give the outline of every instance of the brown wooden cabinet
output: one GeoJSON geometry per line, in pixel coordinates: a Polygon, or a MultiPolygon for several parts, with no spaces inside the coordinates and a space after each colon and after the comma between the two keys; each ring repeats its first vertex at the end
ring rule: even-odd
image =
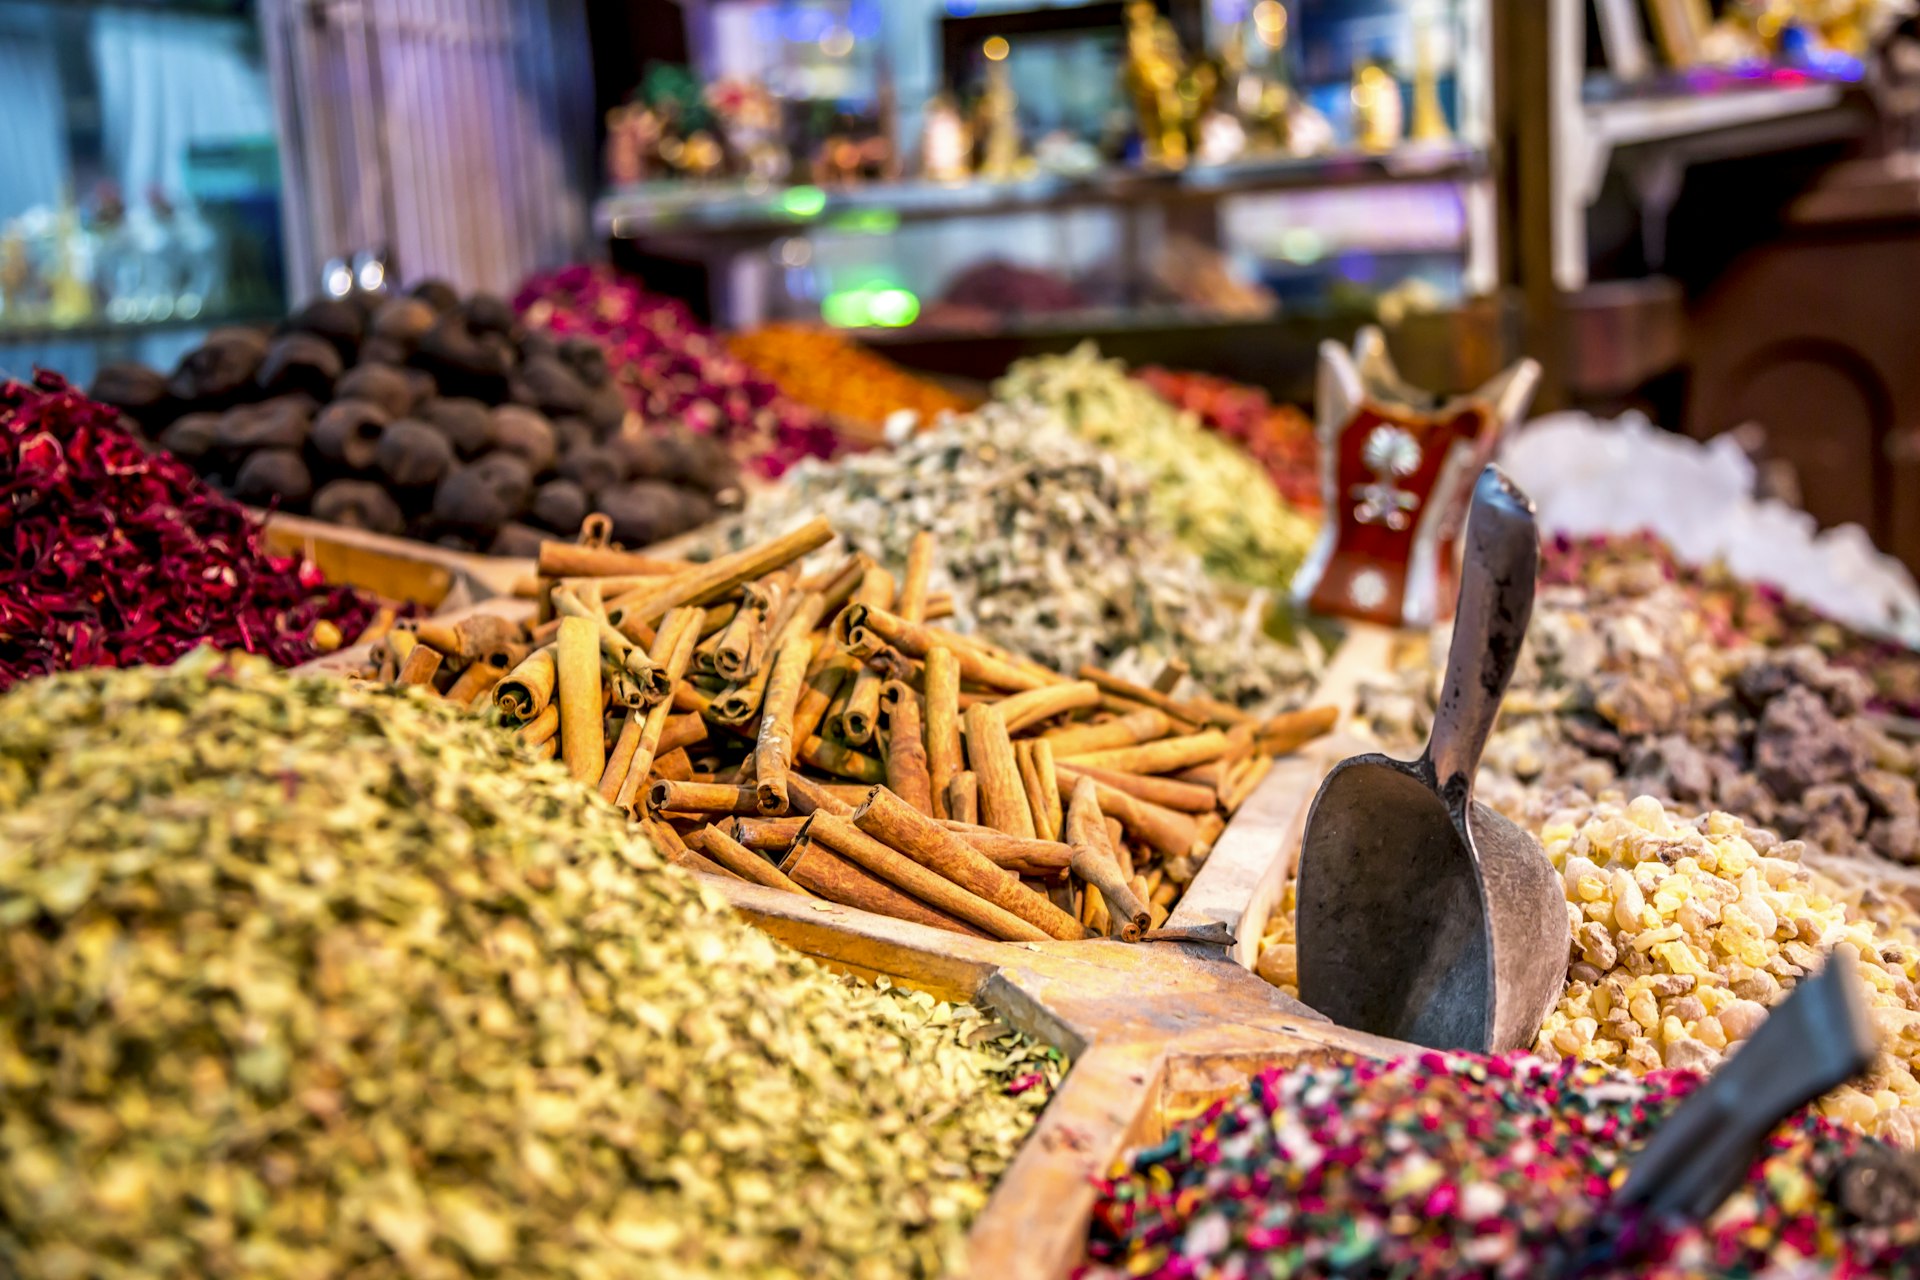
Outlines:
{"type": "Polygon", "coordinates": [[[1793,465],[1806,507],[1824,526],[1853,521],[1864,526],[1877,544],[1920,572],[1920,184],[1891,170],[1884,161],[1840,165],[1797,204],[1782,235],[1738,258],[1695,304],[1690,331],[1692,375],[1686,428],[1701,439],[1752,421],[1766,429],[1768,453],[1793,465]]]}

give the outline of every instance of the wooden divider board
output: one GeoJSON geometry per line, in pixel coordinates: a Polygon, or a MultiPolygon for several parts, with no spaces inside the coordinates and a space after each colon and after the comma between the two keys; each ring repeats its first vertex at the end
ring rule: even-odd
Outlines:
{"type": "Polygon", "coordinates": [[[457,608],[510,592],[513,582],[533,573],[533,561],[467,554],[404,538],[388,536],[293,515],[263,513],[267,545],[281,554],[303,553],[316,562],[331,582],[360,587],[391,600],[417,603],[433,610],[457,608]]]}

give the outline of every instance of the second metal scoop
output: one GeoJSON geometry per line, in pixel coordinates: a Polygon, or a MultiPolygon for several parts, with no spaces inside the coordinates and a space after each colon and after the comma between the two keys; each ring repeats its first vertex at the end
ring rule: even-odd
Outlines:
{"type": "Polygon", "coordinates": [[[1494,1052],[1529,1046],[1566,980],[1569,930],[1562,882],[1536,840],[1472,798],[1473,778],[1520,652],[1531,612],[1539,552],[1531,502],[1502,473],[1488,466],[1474,486],[1454,631],[1441,697],[1426,752],[1413,762],[1371,753],[1342,761],[1324,781],[1309,814],[1297,884],[1300,999],[1340,1025],[1433,1047],[1494,1052]]]}

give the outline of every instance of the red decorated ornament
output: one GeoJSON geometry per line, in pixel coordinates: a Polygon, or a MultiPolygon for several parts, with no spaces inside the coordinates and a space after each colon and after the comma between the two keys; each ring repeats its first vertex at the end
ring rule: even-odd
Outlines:
{"type": "Polygon", "coordinates": [[[1458,541],[1472,481],[1490,460],[1502,435],[1526,413],[1539,379],[1538,363],[1524,358],[1473,393],[1444,402],[1400,381],[1378,327],[1362,329],[1351,352],[1333,341],[1321,344],[1316,396],[1322,497],[1327,517],[1315,547],[1293,581],[1293,596],[1313,612],[1392,626],[1428,626],[1451,619],[1457,588],[1458,541]]]}

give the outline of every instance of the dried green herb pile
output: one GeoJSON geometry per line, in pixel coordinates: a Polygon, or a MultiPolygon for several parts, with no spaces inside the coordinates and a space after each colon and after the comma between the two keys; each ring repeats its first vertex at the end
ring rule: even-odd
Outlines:
{"type": "Polygon", "coordinates": [[[536,765],[482,720],[416,697],[283,675],[202,651],[167,669],[88,672],[28,682],[0,700],[0,1273],[38,1276],[571,1276],[926,1273],[954,1263],[965,1226],[1028,1128],[1059,1062],[972,1010],[843,983],[734,918],[553,764],[536,765]]]}
{"type": "Polygon", "coordinates": [[[716,541],[724,550],[742,547],[791,528],[798,519],[824,515],[847,543],[899,573],[916,534],[928,529],[940,538],[934,584],[953,588],[960,626],[1067,673],[1091,663],[1148,683],[1169,658],[1185,662],[1198,689],[1242,707],[1295,705],[1314,679],[1308,656],[1271,640],[1262,630],[1263,597],[1238,605],[1210,581],[1198,559],[1175,543],[1149,509],[1153,496],[1144,474],[1067,430],[1058,413],[1039,406],[990,404],[973,413],[953,416],[895,449],[795,467],[779,489],[756,497],[716,541]]]}
{"type": "Polygon", "coordinates": [[[1238,443],[1203,426],[1197,414],[1173,407],[1144,383],[1129,376],[1121,360],[1103,358],[1090,341],[1065,354],[1033,357],[1016,362],[992,389],[997,400],[1034,403],[1056,411],[1080,437],[1134,464],[1150,480],[1152,512],[1220,578],[1284,591],[1316,539],[1320,521],[1288,506],[1263,466],[1238,443]]]}

